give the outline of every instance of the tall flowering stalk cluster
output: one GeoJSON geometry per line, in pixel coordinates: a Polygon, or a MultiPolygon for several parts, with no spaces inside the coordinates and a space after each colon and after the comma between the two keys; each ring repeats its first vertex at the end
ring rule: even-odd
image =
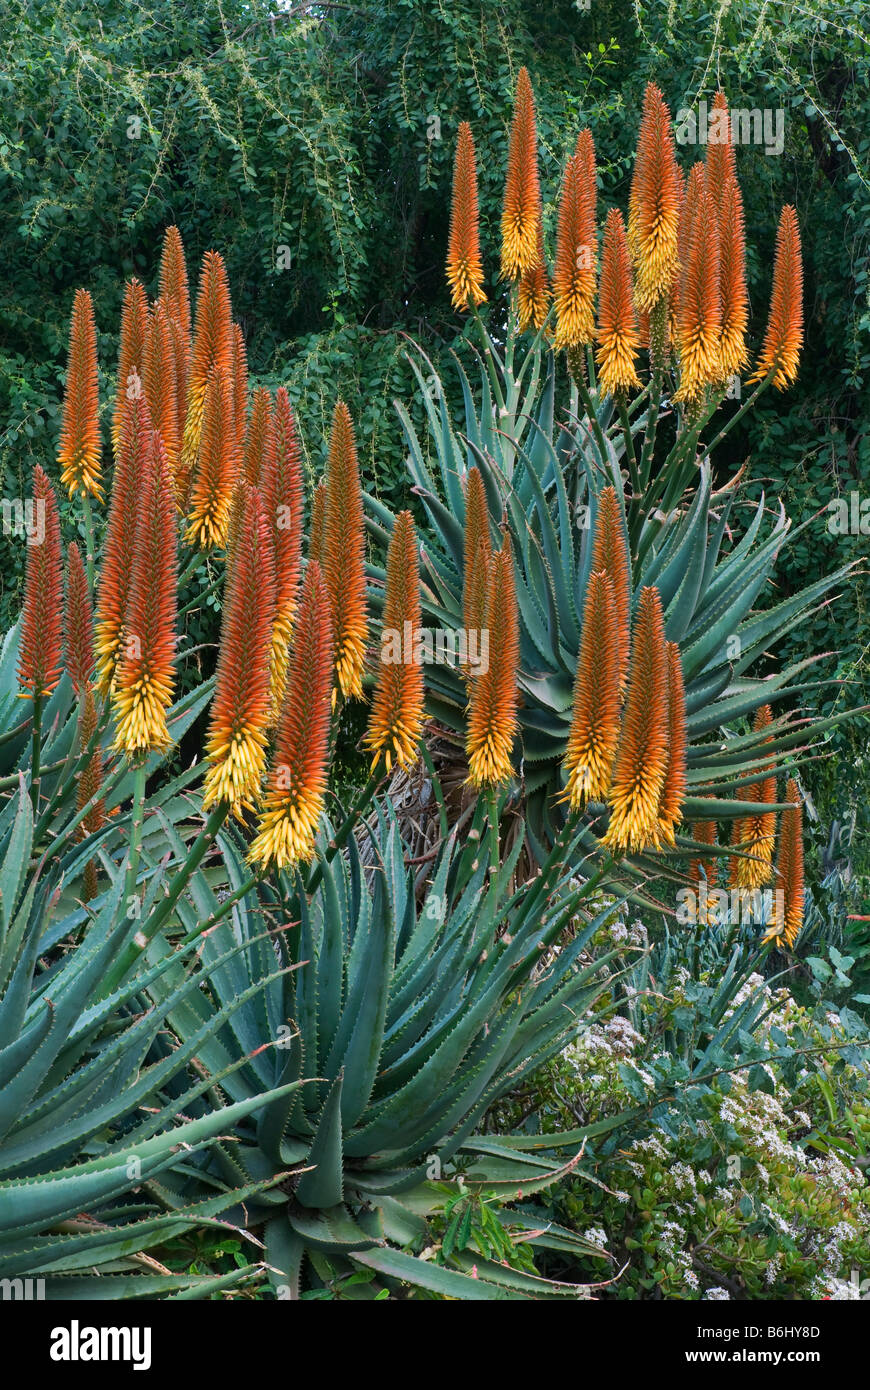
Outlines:
{"type": "Polygon", "coordinates": [[[685,795],[687,750],[684,690],[679,646],[666,640],[660,593],[653,585],[641,589],[632,625],[630,614],[630,562],[616,490],[609,486],[601,493],[592,542],[592,570],[586,594],[574,691],[572,719],[564,763],[566,799],[576,812],[591,802],[609,807],[609,823],[602,843],[617,853],[674,847],[685,795]]]}
{"type": "MultiPolygon", "coordinates": [[[[325,478],[315,487],[306,554],[301,440],[286,389],[249,391],[246,345],[233,317],[225,265],[216,251],[204,256],[193,321],[182,240],[174,226],[166,231],[155,301],[136,278],[124,290],[110,434],[114,460],[98,570],[92,582],[76,544],[69,548],[65,607],[60,522],[54,491],[43,469],[34,474],[34,503],[44,541],[29,550],[19,665],[21,693],[44,700],[55,691],[65,666],[79,701],[79,803],[81,834],[96,831],[106,818],[100,794],[108,758],[126,758],[143,770],[147,755],[165,753],[172,744],[171,710],[176,680],[180,548],[207,551],[226,566],[220,640],[205,747],[203,807],[214,816],[259,817],[249,853],[255,865],[289,867],[312,856],[328,778],[332,725],[341,700],[365,698],[367,683],[374,685],[366,745],[385,770],[415,761],[424,723],[423,673],[418,659],[381,660],[370,669],[363,505],[353,421],[343,400],[335,405],[325,478]]],[[[73,497],[102,497],[102,468],[96,334],[91,296],[80,290],[74,300],[59,459],[62,479],[73,497]]],[[[383,625],[412,636],[405,648],[415,654],[421,615],[416,531],[409,512],[400,517],[388,551],[383,625]]],[[[473,148],[463,158],[473,180],[473,148]]],[[[91,864],[86,892],[95,891],[91,864]]],[[[476,275],[472,259],[461,274],[476,275]]]]}
{"type": "MultiPolygon", "coordinates": [[[[626,223],[616,207],[606,212],[599,256],[596,160],[591,132],[582,130],[561,175],[552,276],[546,258],[535,104],[529,72],[523,67],[518,74],[509,142],[501,226],[501,274],[515,284],[519,329],[541,331],[554,319],[553,346],[566,352],[574,378],[585,370],[580,350],[594,345],[600,394],[620,397],[643,385],[638,372],[641,345],[649,346],[651,367],[672,367],[676,377],[674,399],[695,414],[706,399],[720,399],[733,375],[747,365],[748,308],[744,216],[725,95],[717,92],[713,103],[722,140],[708,144],[706,162],[696,164],[685,179],[677,160],[671,115],[660,89],[650,83],[645,92],[626,223]]],[[[751,382],[769,380],[780,390],[795,381],[803,333],[800,236],[794,207],[784,207],[777,232],[771,304],[766,333],[751,382]]],[[[457,142],[446,276],[455,308],[463,309],[484,303],[474,144],[469,124],[461,122],[457,142]]]]}

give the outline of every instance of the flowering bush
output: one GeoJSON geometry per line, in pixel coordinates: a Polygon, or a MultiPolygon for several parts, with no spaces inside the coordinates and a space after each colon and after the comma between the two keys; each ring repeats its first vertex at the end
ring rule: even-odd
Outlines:
{"type": "MultiPolygon", "coordinates": [[[[673,1089],[674,1056],[656,1049],[681,1031],[712,982],[707,970],[694,981],[684,966],[636,1000],[637,1029],[624,1015],[593,1023],[542,1075],[540,1093],[547,1129],[589,1124],[630,1109],[641,1099],[643,1113],[587,1158],[584,1168],[593,1181],[571,1180],[547,1206],[545,1214],[607,1247],[612,1267],[606,1297],[811,1299],[859,1297],[870,1272],[870,1105],[867,1100],[866,1029],[851,1011],[797,1004],[789,990],[748,973],[725,1013],[730,1022],[749,1004],[759,1019],[748,1034],[738,1033],[740,1055],[726,1056],[708,1079],[673,1089]]],[[[616,936],[639,946],[644,929],[617,924],[616,936]]],[[[589,1260],[577,1277],[602,1277],[602,1261],[589,1260]]]]}

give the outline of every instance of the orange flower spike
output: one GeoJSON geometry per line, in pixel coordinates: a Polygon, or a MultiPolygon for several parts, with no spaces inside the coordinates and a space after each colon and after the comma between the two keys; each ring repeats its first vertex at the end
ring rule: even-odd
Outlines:
{"type": "Polygon", "coordinates": [[[256,388],[253,394],[251,410],[248,418],[243,451],[242,471],[247,482],[254,486],[260,486],[267,456],[273,446],[272,425],[272,406],[270,393],[267,388],[256,388]]]}
{"type": "Polygon", "coordinates": [[[476,466],[472,465],[468,471],[465,483],[466,510],[465,515],[463,565],[463,621],[467,634],[480,631],[483,621],[486,575],[492,552],[489,524],[489,514],[482,475],[476,466]]]}
{"type": "Polygon", "coordinates": [[[274,452],[267,457],[267,467],[262,483],[268,522],[273,531],[276,557],[276,620],[284,629],[289,638],[301,569],[301,554],[303,531],[303,485],[301,451],[295,419],[286,388],[282,386],[277,390],[273,415],[274,452]]]}
{"type": "Polygon", "coordinates": [[[612,581],[615,602],[618,637],[620,680],[623,686],[628,675],[630,646],[631,567],[618,498],[613,487],[609,485],[601,491],[593,538],[591,572],[604,571],[612,581]]]}
{"type": "Polygon", "coordinates": [[[453,307],[461,310],[487,302],[483,288],[483,272],[479,240],[479,219],[477,179],[474,143],[470,123],[463,121],[459,126],[453,173],[452,195],[446,273],[453,307]]]}
{"type": "Polygon", "coordinates": [[[34,524],[27,543],[23,606],[21,616],[18,679],[23,694],[47,696],[53,692],[60,679],[62,668],[62,640],[63,584],[60,522],[55,493],[41,465],[35,465],[33,484],[34,524]]]}
{"type": "Polygon", "coordinates": [[[106,695],[111,688],[121,648],[123,625],[130,585],[131,558],[134,551],[137,522],[140,512],[142,486],[148,470],[147,456],[150,445],[151,422],[145,398],[127,402],[115,464],[107,525],[100,571],[95,624],[95,644],[97,663],[97,686],[101,694],[106,695]]]}
{"type": "Polygon", "coordinates": [[[101,473],[101,442],[99,420],[98,381],[96,330],[91,295],[81,288],[75,292],[70,327],[68,361],[64,395],[58,460],[62,468],[61,479],[72,499],[77,493],[102,498],[101,473]]]}
{"type": "Polygon", "coordinates": [[[658,828],[658,808],[668,766],[668,669],[661,602],[658,590],[650,586],[641,591],[634,628],[632,655],[622,732],[609,794],[611,819],[602,844],[617,852],[636,852],[655,844],[658,828]]]}
{"type": "Polygon", "coordinates": [[[303,529],[303,487],[301,453],[293,412],[286,389],[281,387],[277,390],[272,422],[270,447],[267,453],[262,482],[263,500],[275,557],[276,589],[276,606],[271,655],[273,709],[277,718],[280,709],[301,569],[303,529]]]}
{"type": "Polygon", "coordinates": [[[708,126],[706,162],[707,186],[715,207],[721,212],[724,191],[729,183],[737,181],[736,154],[731,138],[730,115],[726,96],[720,91],[716,92],[712,105],[711,117],[708,126]]]}
{"type": "MultiPolygon", "coordinates": [[[[776,830],[776,813],[763,809],[777,801],[775,763],[768,763],[765,770],[770,774],[762,781],[749,784],[745,789],[745,798],[752,806],[752,813],[740,823],[742,840],[740,847],[754,858],[733,858],[735,886],[753,890],[769,884],[772,874],[772,864],[776,830]]],[[[753,724],[753,731],[760,733],[772,723],[772,712],[769,704],[758,708],[753,724]]],[[[764,742],[772,741],[770,735],[764,742]]]]}
{"type": "Polygon", "coordinates": [[[640,336],[633,299],[631,267],[622,213],[614,207],[608,213],[605,224],[600,281],[596,360],[598,367],[598,385],[601,394],[613,394],[641,386],[635,365],[640,344],[640,336]]]}
{"type": "Polygon", "coordinates": [[[177,322],[185,355],[189,355],[191,343],[191,318],[188,279],[183,242],[178,228],[172,224],[165,231],[159,273],[159,294],[166,306],[171,318],[177,322]]]}
{"type": "Polygon", "coordinates": [[[121,315],[116,393],[111,432],[113,451],[117,455],[126,400],[134,398],[143,392],[146,333],[149,315],[148,297],[142,284],[135,276],[125,284],[121,315]]]}
{"type": "Polygon", "coordinates": [[[326,483],[320,481],[313,490],[309,535],[308,556],[309,560],[316,560],[323,570],[325,565],[324,556],[324,545],[326,502],[326,483]]]}
{"type": "Polygon", "coordinates": [[[138,515],[120,660],[112,693],[116,726],[115,751],[136,755],[165,750],[172,744],[165,717],[173,696],[176,629],[177,544],[175,507],[166,453],[159,434],[152,431],[146,445],[146,473],[138,488],[138,515]]]}
{"type": "Polygon", "coordinates": [[[576,154],[568,160],[563,179],[558,214],[556,253],[553,282],[556,323],[554,349],[559,350],[591,342],[594,335],[594,312],[597,248],[595,218],[595,198],[585,182],[586,176],[581,158],[576,154]]]}
{"type": "MultiPolygon", "coordinates": [[[[708,892],[715,886],[718,874],[718,857],[697,857],[690,861],[688,867],[688,878],[697,890],[705,876],[708,892]]],[[[717,845],[717,823],[713,820],[694,822],[691,827],[691,838],[697,843],[713,847],[717,845]]]]}
{"type": "Polygon", "coordinates": [[[782,893],[782,907],[780,919],[766,935],[765,940],[775,939],[780,935],[789,948],[794,946],[803,923],[804,911],[804,868],[802,799],[796,780],[788,779],[784,801],[793,804],[782,813],[775,883],[776,891],[782,893]]]}
{"type": "Polygon", "coordinates": [[[206,749],[209,766],[204,785],[203,808],[225,801],[238,818],[253,808],[259,794],[266,763],[267,730],[270,719],[270,653],[275,594],[274,550],[269,526],[258,492],[246,481],[239,484],[237,532],[223,607],[218,664],[206,749]]]}
{"type": "Polygon", "coordinates": [[[233,392],[236,432],[237,440],[240,450],[243,446],[246,432],[247,412],[248,374],[247,356],[243,333],[239,324],[235,323],[232,326],[232,364],[233,392]]]}
{"type": "Polygon", "coordinates": [[[345,402],[338,401],[334,410],[327,465],[323,545],[324,575],[331,602],[335,668],[337,687],[333,692],[333,704],[339,691],[344,698],[363,698],[362,682],[367,634],[364,520],[357,454],[352,420],[345,402]]]}
{"type": "Polygon", "coordinates": [[[695,401],[702,397],[706,388],[721,381],[720,339],[722,330],[719,235],[715,211],[705,185],[702,165],[697,165],[690,178],[684,208],[685,230],[685,264],[681,275],[676,314],[676,340],[680,366],[680,386],[672,398],[676,401],[695,401]]]}
{"type": "MultiPolygon", "coordinates": [[[[144,391],[153,427],[161,434],[171,472],[175,473],[180,443],[180,429],[178,415],[176,365],[171,319],[163,302],[158,299],[149,314],[145,332],[143,377],[144,391]]],[[[120,440],[120,425],[116,451],[117,456],[120,440]]]]}
{"type": "Polygon", "coordinates": [[[309,561],[301,591],[288,670],[286,691],[278,731],[274,759],[269,775],[258,833],[250,848],[250,861],[268,867],[286,868],[312,858],[323,806],[327,775],[333,660],[329,596],[317,561],[309,561]]]}
{"type": "Polygon", "coordinates": [[[78,543],[70,542],[67,552],[67,577],[64,619],[65,666],[77,694],[81,694],[89,684],[95,665],[94,647],[93,614],[86,573],[78,543]]]}
{"type": "Polygon", "coordinates": [[[471,686],[466,739],[470,784],[478,789],[496,786],[508,780],[513,774],[511,755],[517,729],[519,650],[519,632],[512,552],[509,540],[505,535],[501,550],[493,557],[489,567],[484,622],[487,643],[486,656],[471,686]]]}
{"type": "MultiPolygon", "coordinates": [[[[732,820],[729,842],[730,848],[749,853],[750,838],[747,818],[738,817],[732,820]]],[[[731,855],[728,860],[729,888],[734,889],[745,885],[743,881],[745,873],[744,865],[745,861],[737,855],[731,855]]],[[[735,789],[734,800],[748,803],[753,800],[753,789],[752,784],[735,789]]]]}
{"type": "Polygon", "coordinates": [[[607,796],[620,733],[620,675],[618,625],[613,584],[608,575],[603,571],[590,574],[584,605],[582,631],[574,687],[573,713],[564,762],[567,781],[565,796],[574,812],[588,801],[604,802],[607,796]]]}
{"type": "Polygon", "coordinates": [[[530,330],[537,332],[544,326],[549,311],[550,297],[550,284],[545,260],[542,223],[539,223],[537,236],[538,250],[538,260],[535,266],[523,273],[518,286],[518,325],[520,333],[530,330]]]}
{"type": "Polygon", "coordinates": [[[380,660],[365,742],[373,753],[373,770],[382,756],[388,772],[393,766],[408,767],[416,761],[424,722],[424,680],[421,662],[416,659],[416,639],[421,627],[420,583],[416,532],[411,512],[403,511],[397,515],[387,554],[380,660]]]}
{"type": "Polygon", "coordinates": [[[209,380],[204,403],[200,450],[190,488],[190,510],[186,541],[204,550],[224,547],[227,542],[229,518],[233,492],[240,466],[239,448],[237,443],[232,380],[228,372],[214,371],[209,380]]]}
{"type": "Polygon", "coordinates": [[[658,87],[650,83],[646,89],[636,158],[629,199],[628,244],[635,270],[635,299],[639,310],[649,312],[667,295],[676,278],[678,267],[677,240],[679,212],[679,175],[669,112],[658,87]]]}
{"type": "Polygon", "coordinates": [[[746,282],[744,213],[741,194],[736,179],[726,181],[719,208],[721,322],[720,355],[721,379],[725,381],[744,367],[748,359],[745,337],[748,320],[748,298],[746,282]]]}
{"type": "MultiPolygon", "coordinates": [[[[206,395],[212,372],[226,373],[231,381],[233,372],[233,329],[230,297],[225,266],[219,253],[207,252],[204,259],[197,301],[193,344],[191,352],[186,409],[178,474],[180,494],[184,500],[198,458],[203,429],[206,395]]],[[[235,426],[234,405],[230,418],[235,426]]]]}
{"type": "Polygon", "coordinates": [[[800,352],[803,342],[803,278],[800,235],[796,212],[793,206],[787,204],[782,211],[777,233],[770,308],[765,339],[755,372],[748,379],[749,383],[762,380],[775,368],[772,384],[781,391],[796,380],[800,352]]]}
{"type": "Polygon", "coordinates": [[[516,280],[536,265],[539,257],[538,230],[542,215],[534,99],[528,71],[522,66],[518,74],[509,143],[507,170],[501,225],[502,234],[501,271],[503,278],[516,280]]]}
{"type": "Polygon", "coordinates": [[[682,808],[687,786],[687,742],[685,692],[679,645],[668,640],[666,647],[668,678],[668,763],[658,807],[658,846],[675,848],[675,829],[682,819],[682,808]]]}

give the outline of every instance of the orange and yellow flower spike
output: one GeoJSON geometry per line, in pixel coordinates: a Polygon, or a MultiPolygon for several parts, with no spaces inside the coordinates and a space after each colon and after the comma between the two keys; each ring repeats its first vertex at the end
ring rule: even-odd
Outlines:
{"type": "Polygon", "coordinates": [[[604,802],[607,796],[620,733],[620,654],[616,603],[612,581],[605,571],[590,574],[584,606],[581,638],[574,687],[572,719],[563,766],[567,776],[565,795],[573,811],[580,810],[587,801],[604,802]]]}
{"type": "Polygon", "coordinates": [[[601,394],[616,394],[641,385],[635,366],[640,342],[640,337],[633,297],[631,266],[623,220],[619,209],[611,208],[605,222],[600,281],[596,360],[598,368],[598,386],[601,394]]]}
{"type": "Polygon", "coordinates": [[[725,381],[743,368],[748,360],[745,337],[748,320],[748,296],[746,283],[744,214],[741,194],[735,178],[726,182],[719,207],[720,283],[722,313],[720,347],[720,364],[721,378],[725,381]]]}
{"type": "Polygon", "coordinates": [[[594,336],[597,250],[594,146],[590,155],[573,154],[566,165],[559,204],[553,290],[556,315],[555,350],[567,349],[591,342],[594,336]]]}
{"type": "Polygon", "coordinates": [[[762,380],[775,368],[772,383],[780,391],[793,383],[797,376],[799,356],[803,341],[803,278],[800,235],[796,212],[793,206],[787,204],[782,211],[777,233],[770,309],[764,342],[755,372],[748,379],[749,383],[762,380]]]}
{"type": "Polygon", "coordinates": [[[545,325],[550,305],[550,286],[544,251],[542,223],[539,222],[537,235],[538,247],[538,259],[535,266],[523,273],[518,284],[518,326],[520,333],[529,330],[537,332],[545,325]]]}
{"type": "Polygon", "coordinates": [[[804,914],[804,870],[802,798],[796,781],[790,778],[787,783],[785,801],[791,804],[788,810],[782,811],[779,846],[774,883],[776,891],[783,894],[781,919],[766,933],[765,940],[782,938],[786,946],[793,947],[802,926],[804,914]]]}
{"type": "Polygon", "coordinates": [[[179,325],[181,343],[185,356],[189,356],[191,347],[191,318],[188,279],[183,243],[178,227],[171,225],[165,230],[159,273],[159,296],[164,303],[171,318],[179,325]]]}
{"type": "Polygon", "coordinates": [[[380,660],[365,742],[373,754],[373,770],[382,756],[389,772],[393,765],[408,767],[416,761],[424,722],[424,680],[422,666],[416,658],[416,639],[421,627],[420,581],[416,531],[411,513],[405,510],[397,515],[387,554],[380,660]]]}
{"type": "Polygon", "coordinates": [[[658,828],[658,808],[668,766],[668,668],[661,601],[658,589],[649,585],[641,591],[636,616],[623,726],[609,794],[611,818],[602,844],[618,853],[640,851],[655,844],[658,828]]]}
{"type": "MultiPolygon", "coordinates": [[[[193,343],[191,352],[186,406],[178,473],[179,492],[184,506],[191,478],[199,457],[207,391],[213,373],[225,374],[232,383],[233,363],[233,329],[231,303],[225,265],[219,253],[209,251],[204,258],[197,302],[193,343]]],[[[231,401],[231,421],[235,424],[234,407],[231,401]]]]}
{"type": "MultiPolygon", "coordinates": [[[[772,876],[772,864],[776,831],[777,814],[765,808],[777,802],[775,763],[771,762],[765,768],[769,775],[759,782],[752,783],[737,791],[745,793],[740,799],[745,799],[751,808],[747,817],[739,822],[739,847],[754,858],[732,858],[732,886],[754,890],[769,884],[772,876]]],[[[763,705],[758,709],[753,722],[753,730],[760,733],[772,723],[772,713],[770,705],[763,705]]],[[[771,742],[771,735],[764,742],[771,742]]]]}
{"type": "Polygon", "coordinates": [[[468,122],[462,121],[459,126],[454,165],[446,274],[453,307],[460,310],[487,302],[483,288],[483,272],[479,240],[479,221],[477,179],[474,143],[471,128],[468,122]]]}
{"type": "Polygon", "coordinates": [[[682,808],[687,786],[687,740],[685,691],[679,645],[668,640],[666,647],[668,678],[668,762],[659,802],[656,841],[659,848],[675,848],[675,831],[682,818],[682,808]]]}
{"type": "Polygon", "coordinates": [[[210,376],[204,400],[200,448],[195,471],[191,480],[189,522],[185,539],[201,549],[221,548],[226,545],[233,492],[240,468],[240,459],[235,420],[233,382],[228,372],[214,370],[210,376]]]}
{"type": "Polygon", "coordinates": [[[248,396],[248,364],[243,332],[239,324],[235,322],[232,326],[232,368],[234,413],[237,443],[240,450],[243,448],[246,432],[248,396]]]}
{"type": "Polygon", "coordinates": [[[649,312],[666,298],[677,276],[678,266],[679,175],[669,112],[658,87],[651,83],[646,88],[636,159],[629,198],[628,244],[635,271],[635,299],[639,310],[649,312]]]}
{"type": "Polygon", "coordinates": [[[134,756],[167,749],[172,743],[165,717],[173,697],[176,630],[177,545],[176,514],[171,478],[162,439],[155,431],[150,433],[145,454],[146,471],[137,488],[137,523],[120,657],[112,690],[113,711],[116,724],[115,750],[134,756]]]}
{"type": "Polygon", "coordinates": [[[326,508],[326,483],[322,481],[315,486],[312,496],[311,514],[308,543],[308,560],[316,560],[323,571],[325,567],[324,548],[326,508]]]}
{"type": "Polygon", "coordinates": [[[484,622],[488,644],[487,659],[471,684],[466,739],[470,784],[478,789],[495,787],[507,781],[513,774],[511,755],[517,729],[519,650],[519,631],[512,551],[509,540],[505,534],[501,550],[493,556],[489,566],[484,622]]]}
{"type": "Polygon", "coordinates": [[[696,401],[702,397],[706,388],[720,382],[723,376],[720,354],[720,342],[722,330],[719,235],[715,208],[707,192],[703,165],[698,163],[692,171],[687,188],[682,220],[686,226],[682,237],[685,261],[681,272],[676,309],[676,340],[680,369],[680,386],[672,398],[676,401],[696,401]]]}
{"type": "MultiPolygon", "coordinates": [[[[175,352],[171,319],[164,303],[158,299],[149,313],[145,333],[143,381],[145,395],[153,427],[161,434],[171,472],[174,477],[177,466],[180,443],[175,352]]],[[[120,429],[116,448],[116,457],[120,444],[120,429]]]]}
{"type": "Polygon", "coordinates": [[[329,596],[317,561],[309,560],[299,599],[285,694],[273,762],[269,775],[258,832],[251,846],[249,857],[252,862],[267,867],[285,868],[311,860],[323,806],[327,777],[333,661],[329,596]]]}
{"type": "Polygon", "coordinates": [[[141,398],[127,402],[114,470],[107,525],[100,571],[95,620],[95,646],[97,666],[97,689],[105,696],[111,689],[121,651],[124,619],[130,587],[131,560],[134,551],[137,524],[140,513],[143,482],[147,474],[151,429],[150,417],[145,399],[141,398]]]}
{"type": "Polygon", "coordinates": [[[614,488],[609,485],[601,491],[593,536],[591,572],[604,571],[612,581],[616,610],[620,680],[624,684],[628,673],[630,649],[631,570],[629,554],[619,502],[614,488]]]}
{"type": "Polygon", "coordinates": [[[253,810],[259,794],[266,762],[267,731],[270,721],[270,655],[275,595],[274,548],[266,515],[257,490],[244,481],[239,484],[236,534],[223,606],[218,664],[206,748],[209,765],[204,784],[203,808],[225,801],[240,820],[245,810],[253,810]]]}
{"type": "Polygon", "coordinates": [[[501,225],[502,236],[501,257],[501,271],[503,278],[517,280],[536,265],[539,257],[538,230],[542,214],[534,99],[528,71],[523,66],[518,73],[509,144],[507,169],[501,225]]]}
{"type": "Polygon", "coordinates": [[[346,404],[340,400],[334,408],[327,466],[323,548],[325,579],[331,602],[336,686],[333,692],[333,704],[339,692],[345,698],[363,698],[362,678],[364,670],[367,633],[364,520],[357,454],[352,420],[346,404]]]}
{"type": "Polygon", "coordinates": [[[271,681],[273,709],[276,720],[281,707],[289,646],[298,594],[303,534],[303,488],[301,451],[292,408],[285,387],[278,387],[271,425],[271,440],[266,455],[262,480],[262,497],[275,557],[275,615],[271,652],[271,681]]]}
{"type": "Polygon", "coordinates": [[[96,332],[92,300],[88,291],[80,289],[75,292],[70,327],[68,361],[63,404],[58,460],[62,468],[61,479],[72,499],[75,495],[102,497],[101,474],[101,443],[99,418],[97,353],[96,332]]]}
{"type": "Polygon", "coordinates": [[[126,282],[122,304],[116,389],[111,432],[113,451],[117,454],[126,401],[135,397],[143,392],[146,331],[149,314],[148,298],[142,283],[135,277],[126,282]]]}
{"type": "Polygon", "coordinates": [[[34,468],[33,491],[34,513],[36,526],[32,543],[27,544],[23,604],[21,618],[18,671],[18,679],[22,692],[35,697],[50,695],[59,683],[62,669],[62,640],[63,584],[60,521],[56,498],[50,481],[40,465],[34,468]]]}
{"type": "Polygon", "coordinates": [[[247,482],[254,486],[260,485],[266,466],[266,460],[273,445],[272,424],[272,405],[270,392],[267,388],[259,387],[253,392],[251,410],[247,422],[242,459],[242,473],[247,482]]]}

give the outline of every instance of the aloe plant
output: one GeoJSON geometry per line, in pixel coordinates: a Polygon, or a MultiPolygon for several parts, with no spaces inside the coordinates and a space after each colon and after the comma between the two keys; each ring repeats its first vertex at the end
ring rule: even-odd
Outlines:
{"type": "MultiPolygon", "coordinates": [[[[491,529],[505,525],[512,541],[521,637],[521,737],[522,783],[530,838],[540,860],[545,857],[564,818],[562,762],[567,741],[594,527],[602,490],[610,485],[618,497],[632,564],[632,612],[644,586],[656,585],[662,598],[668,639],[679,644],[686,690],[689,783],[682,813],[685,821],[728,819],[741,814],[737,791],[759,777],[761,734],[741,733],[739,723],[764,704],[797,701],[819,683],[811,678],[820,653],[771,674],[761,661],[784,635],[817,613],[851,568],[845,565],[776,605],[765,603],[777,560],[804,528],[792,527],[780,504],[770,515],[764,497],[753,507],[748,525],[736,535],[743,483],[739,476],[714,491],[710,453],[736,418],[699,452],[700,421],[682,415],[670,453],[643,483],[626,463],[626,442],[652,429],[645,391],[621,420],[610,397],[587,391],[592,414],[585,412],[574,386],[558,407],[556,358],[540,333],[523,352],[511,317],[503,350],[477,320],[484,338],[476,392],[459,355],[453,354],[464,406],[461,421],[453,418],[445,385],[419,347],[410,354],[425,405],[429,435],[421,441],[403,404],[395,403],[406,439],[411,483],[429,519],[431,538],[422,549],[423,610],[434,624],[457,633],[463,624],[465,476],[475,466],[484,480],[491,529]]],[[[428,708],[433,718],[459,736],[465,729],[466,685],[454,664],[426,666],[428,708]]],[[[764,755],[784,768],[845,714],[810,724],[786,712],[775,720],[764,755]]],[[[394,518],[382,501],[367,495],[369,530],[383,544],[392,532],[394,518]]],[[[628,865],[667,874],[664,852],[649,852],[628,865]]],[[[677,837],[677,851],[687,856],[694,843],[687,834],[677,837]]],[[[383,574],[372,566],[375,598],[383,574]]]]}
{"type": "MultiPolygon", "coordinates": [[[[160,1045],[168,1013],[239,952],[237,945],[193,975],[190,946],[168,951],[152,968],[108,995],[105,991],[105,975],[138,925],[127,917],[123,895],[125,875],[106,858],[109,887],[86,909],[80,905],[58,912],[64,879],[76,877],[109,830],[67,850],[50,870],[28,868],[33,847],[33,809],[22,777],[0,865],[0,1278],[44,1280],[46,1297],[127,1297],[184,1291],[189,1295],[206,1294],[213,1282],[188,1275],[173,1275],[144,1255],[149,1248],[197,1225],[222,1221],[222,1213],[276,1181],[280,1174],[257,1177],[241,1190],[218,1187],[184,1207],[167,1210],[159,1184],[168,1171],[190,1163],[224,1126],[240,1121],[271,1097],[252,1094],[233,1107],[201,1105],[195,1118],[188,1120],[189,1108],[207,1089],[190,1071],[198,1037],[170,1050],[160,1045]],[[177,980],[160,1006],[142,1007],[144,992],[173,969],[177,980]]],[[[152,875],[145,894],[149,903],[164,890],[164,869],[152,875]]],[[[214,1027],[246,1003],[243,994],[217,1013],[214,1027]]],[[[291,1082],[270,1098],[279,1099],[299,1088],[291,1082]]],[[[256,1271],[255,1262],[235,1276],[242,1279],[256,1271]]]]}
{"type": "MultiPolygon", "coordinates": [[[[612,983],[609,954],[590,961],[585,948],[612,904],[587,921],[582,910],[596,889],[595,876],[579,887],[563,865],[579,851],[574,836],[559,846],[534,884],[509,891],[523,836],[488,887],[479,808],[463,848],[455,831],[446,837],[418,893],[413,868],[405,863],[399,825],[390,803],[378,803],[366,830],[373,862],[367,869],[356,837],[343,854],[331,853],[332,826],[326,823],[319,845],[313,892],[283,873],[242,894],[222,917],[211,870],[192,879],[192,902],[179,902],[179,922],[196,938],[201,920],[215,921],[199,944],[207,986],[173,999],[184,973],[180,963],[155,971],[146,989],[185,1049],[195,1044],[198,1067],[231,1106],[250,1105],[261,1091],[274,1095],[236,1129],[237,1143],[216,1142],[201,1168],[210,1181],[243,1187],[290,1169],[290,1180],[258,1194],[245,1204],[249,1221],[265,1230],[266,1262],[279,1297],[298,1298],[306,1288],[365,1269],[375,1281],[354,1286],[364,1298],[408,1284],[459,1298],[577,1296],[577,1290],[495,1262],[478,1260],[476,1275],[418,1258],[428,1215],[445,1209],[458,1190],[448,1174],[458,1172],[469,1187],[515,1196],[543,1189],[573,1167],[546,1155],[516,1153],[511,1143],[474,1133],[489,1104],[563,1046],[612,983]],[[569,925],[575,934],[550,951],[569,925]]],[[[242,841],[227,828],[218,836],[226,863],[224,893],[246,883],[242,841]]],[[[148,955],[161,962],[166,944],[155,937],[148,955]]],[[[190,1190],[175,1183],[180,1201],[190,1190]]],[[[578,1240],[562,1231],[552,1239],[578,1240]]]]}

